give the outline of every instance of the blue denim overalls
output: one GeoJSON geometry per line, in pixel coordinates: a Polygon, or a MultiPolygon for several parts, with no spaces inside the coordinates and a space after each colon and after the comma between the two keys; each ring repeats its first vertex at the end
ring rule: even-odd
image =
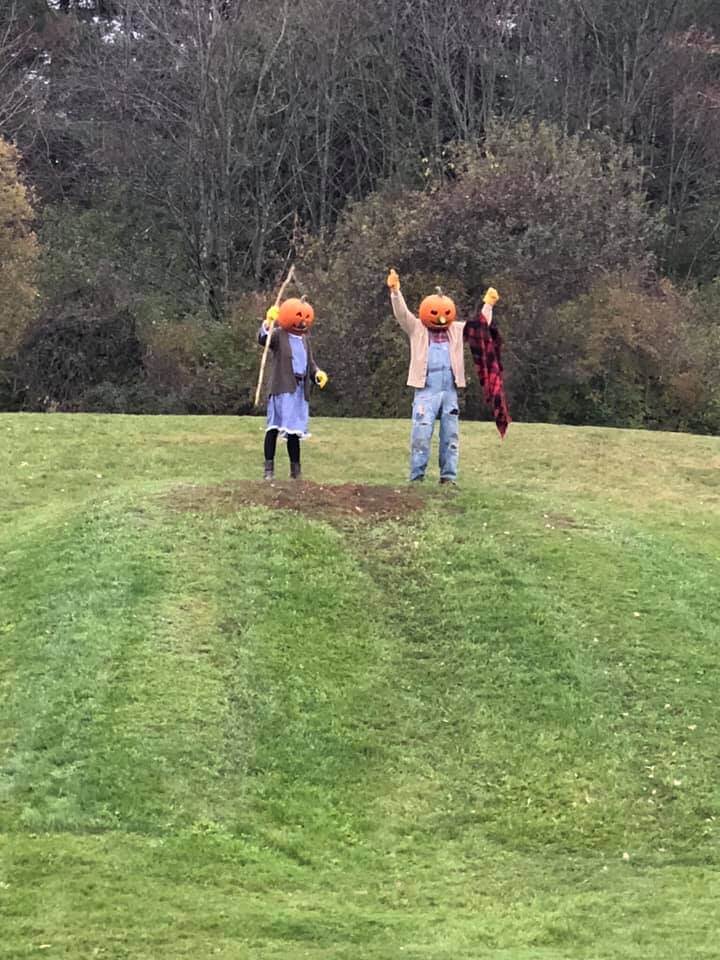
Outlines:
{"type": "Polygon", "coordinates": [[[424,477],[429,459],[435,420],[440,417],[440,446],[439,453],[440,479],[455,482],[457,477],[459,446],[459,419],[458,398],[450,361],[450,343],[446,340],[435,340],[431,335],[429,343],[426,382],[424,388],[416,388],[413,402],[411,444],[411,480],[419,480],[424,477]]]}

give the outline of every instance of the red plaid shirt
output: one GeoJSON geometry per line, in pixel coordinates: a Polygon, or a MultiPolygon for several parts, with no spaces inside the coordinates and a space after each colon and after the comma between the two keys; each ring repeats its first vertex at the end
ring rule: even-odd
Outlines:
{"type": "Polygon", "coordinates": [[[498,328],[494,321],[489,325],[480,312],[476,318],[467,322],[464,331],[464,337],[469,345],[476,371],[482,387],[485,401],[491,407],[494,419],[501,438],[504,437],[511,420],[505,397],[501,354],[503,341],[498,328]]]}

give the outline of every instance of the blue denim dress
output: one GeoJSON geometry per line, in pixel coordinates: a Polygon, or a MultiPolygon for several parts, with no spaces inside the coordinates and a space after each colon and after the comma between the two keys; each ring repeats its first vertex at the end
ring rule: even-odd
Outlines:
{"type": "Polygon", "coordinates": [[[430,456],[431,442],[436,419],[440,418],[439,456],[440,478],[455,482],[457,477],[459,450],[459,412],[458,397],[450,360],[450,346],[448,340],[440,340],[430,337],[425,387],[415,389],[412,417],[410,480],[419,480],[424,477],[430,456]]]}
{"type": "MultiPolygon", "coordinates": [[[[273,394],[268,398],[267,421],[266,430],[277,429],[281,438],[285,438],[289,435],[295,435],[303,439],[310,436],[308,431],[309,419],[309,404],[305,397],[304,382],[297,383],[294,393],[273,394]]],[[[296,376],[304,378],[307,372],[307,350],[304,337],[300,335],[290,334],[289,339],[291,345],[293,372],[296,376]]]]}

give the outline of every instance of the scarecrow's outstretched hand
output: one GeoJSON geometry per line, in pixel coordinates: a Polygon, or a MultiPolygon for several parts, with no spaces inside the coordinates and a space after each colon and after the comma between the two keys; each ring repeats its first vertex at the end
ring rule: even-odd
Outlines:
{"type": "Polygon", "coordinates": [[[317,370],[315,374],[315,382],[321,390],[324,389],[328,382],[328,376],[326,372],[322,370],[317,370]]]}
{"type": "Polygon", "coordinates": [[[486,304],[490,305],[491,307],[496,305],[500,298],[498,291],[493,287],[489,287],[484,296],[483,301],[486,304]]]}
{"type": "Polygon", "coordinates": [[[271,329],[278,318],[279,314],[279,306],[273,305],[266,311],[265,320],[265,324],[268,329],[271,329]]]}
{"type": "Polygon", "coordinates": [[[391,268],[388,275],[387,280],[387,285],[392,292],[398,292],[400,288],[400,280],[398,275],[395,269],[391,268]]]}

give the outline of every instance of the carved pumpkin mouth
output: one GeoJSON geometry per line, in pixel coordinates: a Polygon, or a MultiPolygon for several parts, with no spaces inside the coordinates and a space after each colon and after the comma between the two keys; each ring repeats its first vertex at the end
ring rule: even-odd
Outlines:
{"type": "Polygon", "coordinates": [[[296,320],[289,330],[296,334],[303,334],[307,332],[312,324],[313,318],[309,316],[303,316],[298,312],[296,320]]]}

